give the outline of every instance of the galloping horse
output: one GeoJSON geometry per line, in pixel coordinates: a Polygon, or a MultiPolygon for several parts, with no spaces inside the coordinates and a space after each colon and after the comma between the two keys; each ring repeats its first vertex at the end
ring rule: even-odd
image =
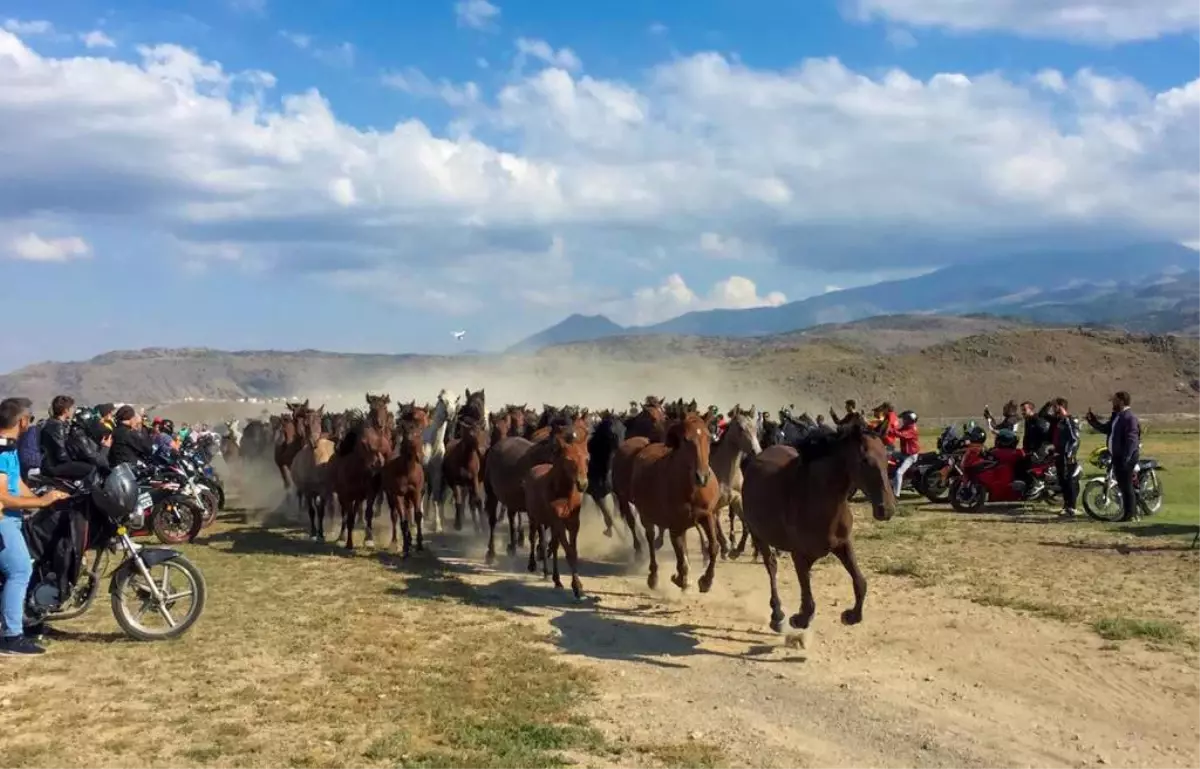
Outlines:
{"type": "Polygon", "coordinates": [[[880,438],[856,420],[834,433],[815,431],[795,446],[772,446],[750,460],[743,469],[743,518],[758,551],[762,554],[770,583],[771,629],[780,632],[784,616],[778,592],[776,548],[790,552],[802,592],[800,611],[789,618],[792,628],[807,628],[815,611],[810,574],[814,562],[831,552],[840,560],[852,579],[855,605],[842,613],[842,623],[850,625],[861,622],[867,585],[855,559],[851,535],[853,515],[847,498],[852,487],[862,489],[870,501],[875,520],[890,520],[897,504],[888,481],[887,452],[880,438]]]}
{"type": "MultiPolygon", "coordinates": [[[[683,590],[687,587],[689,570],[686,549],[686,533],[690,529],[702,523],[707,537],[708,566],[699,583],[701,593],[711,589],[717,556],[717,537],[714,507],[719,496],[719,485],[709,466],[710,442],[708,422],[699,414],[689,413],[669,426],[664,443],[652,443],[645,437],[628,438],[618,449],[614,478],[615,492],[624,517],[631,503],[637,510],[648,539],[656,526],[669,532],[677,561],[676,573],[671,581],[683,590]],[[628,468],[627,472],[617,471],[623,465],[628,468]]],[[[648,547],[650,559],[649,587],[656,588],[658,568],[655,546],[648,547]]]]}
{"type": "MultiPolygon", "coordinates": [[[[730,415],[730,420],[724,434],[713,448],[710,457],[710,464],[720,486],[720,496],[713,514],[717,516],[719,533],[720,511],[729,509],[730,541],[734,538],[734,519],[742,520],[743,503],[742,496],[743,476],[741,468],[744,457],[753,457],[762,451],[756,432],[754,415],[735,409],[730,415]]],[[[744,551],[748,532],[743,520],[741,541],[728,555],[737,559],[744,551]]],[[[725,554],[726,544],[722,536],[720,543],[723,557],[725,554]]]]}
{"type": "Polygon", "coordinates": [[[373,547],[374,502],[380,491],[380,472],[392,453],[391,426],[393,421],[387,407],[390,402],[390,395],[374,396],[367,393],[368,413],[365,422],[353,426],[338,445],[334,487],[345,520],[346,548],[353,549],[353,528],[360,505],[365,505],[365,544],[373,547]]]}
{"type": "Polygon", "coordinates": [[[536,553],[540,550],[544,553],[543,574],[548,573],[549,561],[553,560],[553,579],[555,587],[562,587],[558,565],[558,548],[562,545],[572,574],[572,589],[576,598],[582,598],[582,585],[578,575],[578,561],[577,542],[583,496],[588,487],[588,454],[586,446],[573,430],[562,429],[551,440],[551,462],[532,465],[524,480],[525,505],[530,521],[530,552],[528,568],[531,573],[536,569],[536,553]],[[546,530],[550,533],[549,552],[546,552],[546,530]]]}
{"type": "Polygon", "coordinates": [[[324,541],[324,519],[331,496],[330,462],[334,455],[336,447],[323,431],[324,405],[315,411],[309,410],[298,424],[302,445],[291,465],[291,473],[295,486],[298,504],[302,512],[307,510],[310,521],[310,535],[314,541],[324,541]]]}
{"type": "MultiPolygon", "coordinates": [[[[460,418],[458,422],[461,437],[452,440],[446,448],[442,464],[442,484],[453,492],[455,503],[455,530],[462,530],[464,507],[469,505],[475,529],[479,531],[483,500],[482,466],[484,454],[487,448],[486,440],[487,434],[484,425],[460,418]]],[[[438,490],[439,500],[442,492],[438,490]]]]}
{"type": "Polygon", "coordinates": [[[639,412],[625,421],[625,432],[627,438],[644,437],[653,442],[662,442],[665,437],[667,415],[662,405],[662,399],[651,396],[647,396],[639,412]]]}
{"type": "Polygon", "coordinates": [[[441,532],[443,527],[445,486],[443,482],[443,464],[446,448],[446,436],[449,424],[455,417],[458,403],[452,399],[449,390],[443,389],[438,396],[429,427],[425,430],[423,453],[424,488],[427,501],[423,510],[433,516],[434,532],[441,532]]]}
{"type": "Polygon", "coordinates": [[[604,535],[610,538],[613,534],[613,522],[612,507],[609,497],[613,490],[612,476],[613,460],[618,447],[625,438],[625,424],[610,412],[603,412],[587,443],[589,459],[588,472],[588,494],[600,509],[605,523],[604,535]]]}
{"type": "Polygon", "coordinates": [[[392,548],[397,547],[397,522],[399,522],[403,537],[403,558],[409,557],[412,544],[410,525],[415,522],[416,532],[416,550],[424,550],[423,539],[421,502],[424,489],[423,442],[419,421],[405,420],[399,424],[396,455],[382,469],[382,488],[389,507],[392,524],[392,548]]]}
{"type": "Polygon", "coordinates": [[[221,439],[220,450],[222,455],[228,465],[236,465],[240,457],[240,427],[238,419],[233,419],[225,422],[226,433],[221,439]]]}

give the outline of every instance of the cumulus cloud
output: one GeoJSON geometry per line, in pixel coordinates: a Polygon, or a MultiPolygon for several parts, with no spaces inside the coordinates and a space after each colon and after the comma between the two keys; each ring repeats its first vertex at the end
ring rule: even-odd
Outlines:
{"type": "Polygon", "coordinates": [[[298,49],[306,52],[319,61],[330,66],[341,67],[350,67],[354,64],[356,53],[355,46],[348,42],[325,46],[317,45],[313,36],[303,33],[285,30],[281,30],[278,34],[298,49]]]}
{"type": "Polygon", "coordinates": [[[894,27],[888,29],[886,36],[888,43],[894,48],[898,50],[906,50],[916,47],[918,43],[914,35],[909,30],[901,28],[894,27]]]}
{"type": "Polygon", "coordinates": [[[581,66],[581,62],[571,49],[565,48],[556,50],[544,40],[532,39],[522,37],[517,39],[516,46],[518,53],[518,67],[524,64],[526,59],[531,58],[542,62],[551,66],[570,71],[578,70],[581,66]]]}
{"type": "Polygon", "coordinates": [[[1038,38],[1054,38],[1097,43],[1115,43],[1153,39],[1175,33],[1194,33],[1200,30],[1200,4],[1192,0],[983,0],[976,2],[957,0],[852,0],[852,12],[862,20],[877,18],[920,27],[934,27],[963,32],[1001,30],[1038,38]]]}
{"type": "Polygon", "coordinates": [[[106,34],[102,31],[98,30],[93,30],[80,35],[80,39],[88,49],[103,48],[112,48],[116,47],[116,43],[106,34]]]}
{"type": "Polygon", "coordinates": [[[45,35],[51,34],[55,31],[51,22],[44,20],[34,20],[24,21],[10,18],[5,20],[4,25],[4,29],[15,34],[24,36],[45,35]]]}
{"type": "Polygon", "coordinates": [[[476,103],[480,98],[480,89],[473,81],[458,85],[444,79],[435,82],[418,69],[411,67],[399,71],[385,72],[380,81],[387,87],[424,98],[437,98],[454,107],[463,107],[476,103]]]}
{"type": "Polygon", "coordinates": [[[33,232],[13,238],[8,245],[8,252],[10,257],[18,260],[36,262],[62,262],[80,258],[85,258],[91,255],[91,247],[81,238],[76,236],[57,238],[44,238],[33,232]]]}
{"type": "Polygon", "coordinates": [[[500,8],[485,0],[458,0],[454,6],[456,19],[459,26],[482,30],[488,28],[499,16],[501,12],[500,8]]]}
{"type": "Polygon", "coordinates": [[[748,278],[735,275],[715,283],[707,294],[702,296],[691,289],[679,273],[669,275],[658,287],[645,287],[637,290],[630,299],[609,303],[604,309],[618,322],[635,325],[648,325],[660,322],[688,312],[717,309],[741,309],[783,305],[787,300],[785,294],[775,291],[760,297],[756,284],[748,278]]]}
{"type": "MultiPolygon", "coordinates": [[[[56,211],[74,231],[88,234],[88,225],[119,226],[196,246],[216,243],[240,253],[239,263],[303,274],[337,272],[348,291],[378,287],[364,276],[424,279],[465,307],[488,294],[516,263],[529,275],[530,299],[547,307],[572,294],[573,264],[605,264],[604,277],[660,253],[686,276],[685,257],[738,248],[818,270],[889,268],[902,261],[915,267],[971,256],[971,250],[944,248],[947,241],[1093,231],[1184,241],[1200,239],[1200,80],[1155,92],[1133,81],[1084,70],[1071,74],[940,73],[920,80],[899,69],[869,77],[833,59],[810,59],[783,71],[750,68],[711,52],[671,60],[628,83],[547,65],[515,74],[496,93],[432,80],[413,69],[392,74],[391,87],[441,98],[460,112],[460,129],[442,136],[417,119],[402,119],[388,129],[363,129],[342,121],[318,91],[270,95],[275,79],[266,72],[234,72],[177,45],[143,47],[137,60],[41,56],[14,34],[0,31],[0,223],[56,211]],[[554,257],[555,238],[572,245],[554,257]],[[556,278],[540,285],[550,263],[556,278]]],[[[589,300],[598,305],[622,287],[601,284],[589,300]]]]}

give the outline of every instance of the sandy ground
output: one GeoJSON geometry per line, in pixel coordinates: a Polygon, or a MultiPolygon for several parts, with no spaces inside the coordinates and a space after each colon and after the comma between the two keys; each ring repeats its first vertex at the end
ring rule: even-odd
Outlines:
{"type": "MultiPolygon", "coordinates": [[[[468,534],[435,536],[432,550],[477,590],[478,603],[505,609],[519,621],[548,632],[568,658],[597,672],[603,694],[588,713],[611,738],[642,743],[686,739],[717,745],[736,766],[1198,766],[1200,696],[1194,647],[1151,648],[1140,642],[1106,643],[1088,627],[967,601],[936,585],[917,588],[911,579],[870,574],[864,624],[845,628],[837,618],[852,599],[849,577],[829,558],[813,575],[819,611],[804,645],[768,631],[768,583],[761,562],[720,562],[710,594],[646,587],[644,566],[632,563],[624,542],[602,538],[596,509],[587,508],[581,543],[585,599],[579,602],[525,571],[527,552],[503,556],[508,531],[497,534],[501,556],[494,569],[482,566],[482,544],[468,534]]],[[[798,589],[786,559],[780,571],[785,610],[799,603],[798,589]]],[[[693,586],[704,563],[691,537],[693,586]]],[[[675,565],[668,546],[660,565],[668,575],[675,565]]],[[[387,523],[377,523],[377,542],[387,543],[387,523]]],[[[859,556],[882,544],[861,541],[859,556]]]]}

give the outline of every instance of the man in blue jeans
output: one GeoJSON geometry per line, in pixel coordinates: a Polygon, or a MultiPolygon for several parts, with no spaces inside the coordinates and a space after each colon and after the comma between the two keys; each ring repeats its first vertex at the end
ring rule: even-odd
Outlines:
{"type": "Polygon", "coordinates": [[[30,426],[31,418],[28,399],[10,398],[0,402],[0,573],[4,578],[3,588],[0,592],[0,616],[3,620],[3,633],[0,639],[0,654],[30,655],[43,653],[44,649],[23,635],[23,606],[29,582],[32,576],[32,564],[23,532],[24,511],[41,509],[67,497],[64,492],[53,490],[40,497],[34,496],[21,479],[16,447],[19,437],[30,426]]]}

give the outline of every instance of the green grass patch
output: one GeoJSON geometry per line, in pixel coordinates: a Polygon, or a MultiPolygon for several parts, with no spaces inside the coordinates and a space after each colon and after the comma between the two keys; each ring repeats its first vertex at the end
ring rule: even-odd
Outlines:
{"type": "Polygon", "coordinates": [[[1165,644],[1181,643],[1191,640],[1182,626],[1175,622],[1164,620],[1145,620],[1120,617],[1109,617],[1099,619],[1091,623],[1093,630],[1105,640],[1114,641],[1140,639],[1165,644]]]}

